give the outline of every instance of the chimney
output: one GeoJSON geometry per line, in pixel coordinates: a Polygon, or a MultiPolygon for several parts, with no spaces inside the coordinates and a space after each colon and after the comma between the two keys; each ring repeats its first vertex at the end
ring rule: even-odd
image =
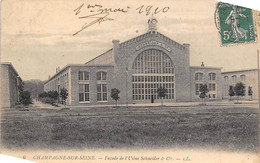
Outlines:
{"type": "Polygon", "coordinates": [[[119,45],[120,41],[118,40],[114,40],[112,41],[113,45],[113,48],[114,56],[117,55],[118,55],[119,49],[119,45]]]}
{"type": "Polygon", "coordinates": [[[118,40],[113,40],[112,42],[114,46],[114,47],[119,45],[120,41],[118,40]]]}
{"type": "Polygon", "coordinates": [[[120,61],[121,57],[119,53],[120,53],[120,44],[119,46],[120,42],[119,40],[114,40],[112,41],[113,45],[113,58],[115,65],[116,68],[118,66],[116,66],[119,62],[120,64],[120,61]]]}
{"type": "Polygon", "coordinates": [[[190,46],[190,44],[184,43],[183,45],[189,52],[190,46]]]}

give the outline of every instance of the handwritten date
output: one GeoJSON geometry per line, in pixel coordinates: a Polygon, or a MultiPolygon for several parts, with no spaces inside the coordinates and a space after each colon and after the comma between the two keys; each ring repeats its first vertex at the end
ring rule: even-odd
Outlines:
{"type": "MultiPolygon", "coordinates": [[[[87,28],[97,23],[99,24],[106,21],[113,21],[114,19],[110,17],[107,17],[112,13],[126,13],[129,11],[130,7],[128,6],[124,8],[109,8],[102,6],[104,5],[96,4],[92,5],[83,3],[74,10],[73,11],[78,18],[79,19],[93,20],[89,22],[85,22],[79,30],[72,35],[74,36],[81,32],[87,28]]],[[[142,14],[143,12],[146,16],[150,15],[154,15],[160,13],[165,13],[169,11],[170,7],[166,6],[161,8],[152,6],[153,5],[144,6],[146,5],[142,5],[139,7],[135,9],[138,11],[138,14],[142,14]]]]}
{"type": "Polygon", "coordinates": [[[170,7],[166,6],[168,7],[164,7],[160,9],[159,7],[155,7],[150,5],[146,6],[143,5],[141,6],[136,9],[138,12],[140,14],[144,12],[145,12],[145,13],[147,16],[151,14],[154,15],[160,13],[160,12],[165,13],[169,11],[170,7]]]}

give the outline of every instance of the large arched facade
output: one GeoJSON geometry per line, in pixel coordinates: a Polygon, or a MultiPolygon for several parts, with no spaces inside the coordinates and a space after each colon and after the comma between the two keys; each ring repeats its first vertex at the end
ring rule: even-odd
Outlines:
{"type": "MultiPolygon", "coordinates": [[[[177,42],[157,31],[156,24],[151,24],[152,19],[149,24],[149,29],[146,33],[120,43],[120,40],[112,40],[113,46],[111,49],[82,65],[69,65],[60,71],[48,80],[45,85],[45,90],[56,90],[57,86],[68,85],[69,94],[68,101],[69,105],[114,104],[136,104],[149,103],[153,102],[160,103],[157,92],[158,88],[163,88],[167,89],[167,94],[163,101],[171,103],[178,102],[200,101],[199,84],[207,84],[210,90],[209,95],[206,100],[221,100],[221,68],[211,67],[205,67],[203,63],[199,66],[190,66],[190,45],[185,43],[183,44],[177,42]],[[115,88],[120,91],[119,100],[115,101],[112,91],[115,88]],[[68,76],[66,81],[61,80],[63,75],[68,76]],[[58,79],[60,83],[57,83],[58,79]]],[[[242,75],[241,80],[247,80],[242,75]]]]}
{"type": "Polygon", "coordinates": [[[163,88],[167,89],[167,94],[165,98],[163,99],[174,99],[174,86],[175,88],[174,81],[174,68],[173,63],[169,56],[167,54],[160,50],[156,49],[149,49],[141,52],[135,59],[132,65],[132,99],[135,101],[148,100],[152,100],[159,99],[158,95],[157,94],[157,89],[159,88],[163,88]]]}

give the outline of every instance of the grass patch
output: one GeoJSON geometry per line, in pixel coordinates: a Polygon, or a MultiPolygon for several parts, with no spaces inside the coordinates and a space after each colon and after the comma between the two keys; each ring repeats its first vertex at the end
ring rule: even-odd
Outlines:
{"type": "Polygon", "coordinates": [[[2,131],[2,143],[5,148],[23,148],[62,149],[105,148],[149,148],[172,147],[198,147],[223,148],[229,150],[258,151],[258,130],[259,118],[257,109],[251,108],[243,108],[206,106],[203,108],[173,108],[169,107],[160,109],[160,107],[156,108],[113,108],[109,109],[103,108],[81,109],[57,111],[58,110],[42,110],[32,109],[26,112],[16,112],[12,110],[3,111],[2,131]]]}

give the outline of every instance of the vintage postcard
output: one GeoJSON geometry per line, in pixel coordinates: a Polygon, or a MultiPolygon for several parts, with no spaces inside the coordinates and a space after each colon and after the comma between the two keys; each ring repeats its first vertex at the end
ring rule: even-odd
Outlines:
{"type": "Polygon", "coordinates": [[[244,7],[212,0],[166,0],[162,1],[150,0],[72,0],[4,0],[1,4],[1,53],[0,86],[1,127],[0,153],[35,162],[137,162],[194,163],[208,162],[213,163],[228,163],[233,162],[242,163],[256,163],[260,161],[259,154],[259,56],[260,12],[244,7]]]}

